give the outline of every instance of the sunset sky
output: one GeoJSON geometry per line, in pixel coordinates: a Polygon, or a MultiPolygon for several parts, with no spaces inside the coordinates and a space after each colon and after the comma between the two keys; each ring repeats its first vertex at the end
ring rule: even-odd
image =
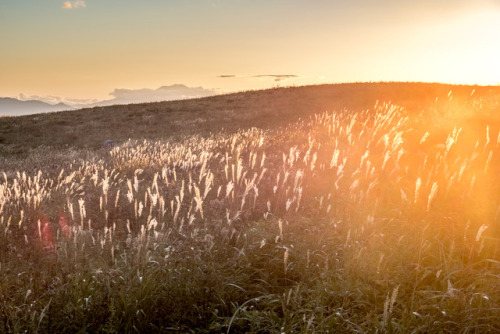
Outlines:
{"type": "Polygon", "coordinates": [[[72,1],[49,0],[0,0],[0,97],[56,96],[65,99],[107,99],[115,89],[155,89],[164,85],[181,84],[223,92],[279,86],[360,81],[417,81],[500,85],[500,0],[352,0],[348,1],[318,0],[98,0],[72,1]]]}

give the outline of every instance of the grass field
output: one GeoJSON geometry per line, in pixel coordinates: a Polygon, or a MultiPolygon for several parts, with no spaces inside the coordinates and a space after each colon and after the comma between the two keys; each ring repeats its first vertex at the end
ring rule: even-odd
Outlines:
{"type": "Polygon", "coordinates": [[[111,107],[13,118],[0,118],[0,308],[0,332],[138,332],[255,333],[418,332],[455,333],[500,331],[500,176],[500,88],[407,83],[373,83],[284,88],[226,95],[194,100],[111,107]],[[100,143],[109,137],[118,144],[111,150],[100,149],[100,143]]]}

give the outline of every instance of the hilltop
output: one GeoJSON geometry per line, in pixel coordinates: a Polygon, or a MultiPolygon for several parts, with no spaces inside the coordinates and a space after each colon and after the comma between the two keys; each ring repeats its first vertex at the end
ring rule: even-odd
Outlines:
{"type": "Polygon", "coordinates": [[[181,138],[194,133],[204,135],[217,132],[221,130],[232,131],[254,127],[269,129],[282,126],[301,118],[306,119],[316,113],[346,109],[354,111],[373,108],[376,102],[390,102],[403,107],[412,112],[419,112],[425,109],[434,108],[439,109],[442,103],[449,103],[451,97],[456,104],[470,106],[469,112],[484,100],[493,100],[500,95],[500,86],[472,86],[426,83],[351,83],[281,88],[244,92],[187,100],[99,107],[25,116],[0,118],[0,153],[5,155],[26,153],[31,149],[39,146],[62,147],[79,147],[98,148],[104,140],[111,139],[118,143],[123,142],[130,138],[137,139],[181,138]]]}

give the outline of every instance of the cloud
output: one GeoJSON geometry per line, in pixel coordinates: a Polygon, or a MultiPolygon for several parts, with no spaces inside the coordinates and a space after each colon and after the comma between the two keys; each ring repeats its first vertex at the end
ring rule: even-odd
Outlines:
{"type": "Polygon", "coordinates": [[[157,89],[116,89],[110,93],[112,99],[102,101],[94,99],[86,99],[64,98],[56,96],[47,96],[19,94],[17,99],[21,101],[41,101],[53,105],[61,103],[77,108],[91,107],[96,106],[105,106],[119,104],[141,103],[171,100],[176,100],[205,97],[218,94],[216,90],[201,88],[203,87],[190,87],[180,84],[175,84],[168,86],[163,86],[157,89]]]}
{"type": "Polygon", "coordinates": [[[66,9],[70,9],[82,7],[86,7],[86,5],[85,1],[81,0],[76,0],[74,1],[65,1],[62,6],[62,8],[66,9]]]}
{"type": "MultiPolygon", "coordinates": [[[[262,74],[258,75],[253,75],[249,77],[252,78],[270,78],[277,82],[283,81],[289,79],[296,78],[300,77],[298,75],[290,74],[262,74]]],[[[230,75],[220,75],[217,77],[222,78],[244,78],[244,76],[230,75]]]]}
{"type": "Polygon", "coordinates": [[[18,98],[19,100],[24,101],[36,100],[44,102],[50,104],[55,104],[63,102],[63,99],[59,97],[55,96],[48,96],[32,95],[28,95],[21,93],[18,98]]]}
{"type": "Polygon", "coordinates": [[[299,76],[297,75],[278,75],[268,74],[265,74],[261,75],[256,75],[253,77],[260,78],[270,78],[274,79],[275,82],[277,82],[292,78],[296,78],[299,76]]]}
{"type": "Polygon", "coordinates": [[[71,106],[76,107],[81,107],[98,102],[98,99],[85,99],[67,98],[63,98],[58,96],[54,96],[28,95],[21,93],[17,98],[18,100],[23,101],[27,101],[36,100],[44,102],[49,104],[54,105],[61,103],[71,106]]]}
{"type": "Polygon", "coordinates": [[[180,84],[175,84],[168,86],[163,86],[157,89],[150,89],[146,88],[142,89],[116,89],[109,94],[113,97],[113,99],[96,103],[96,105],[105,105],[122,104],[139,103],[172,100],[177,100],[204,97],[214,95],[217,93],[215,90],[207,89],[200,87],[190,87],[180,84]]]}

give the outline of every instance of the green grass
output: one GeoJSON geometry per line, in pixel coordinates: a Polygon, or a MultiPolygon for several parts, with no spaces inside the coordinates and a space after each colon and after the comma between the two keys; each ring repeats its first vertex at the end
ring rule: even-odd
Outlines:
{"type": "MultiPolygon", "coordinates": [[[[451,86],[395,83],[305,87],[254,92],[189,101],[114,107],[90,115],[78,124],[74,117],[85,111],[39,115],[54,138],[55,124],[63,118],[88,133],[98,133],[103,118],[135,117],[151,107],[150,124],[116,122],[114,138],[119,144],[111,151],[96,149],[100,140],[35,147],[35,143],[16,152],[14,143],[5,144],[0,181],[0,330],[4,332],[154,332],[239,333],[434,332],[438,333],[493,332],[500,331],[500,257],[498,253],[500,193],[498,175],[500,160],[497,89],[473,87],[451,86]],[[160,122],[162,112],[180,123],[162,139],[160,122]],[[126,127],[135,134],[129,142],[117,134],[126,127]],[[331,97],[340,107],[324,112],[331,97]],[[388,99],[400,101],[404,108],[380,102],[388,99]],[[229,113],[231,102],[240,113],[229,113]],[[152,136],[143,131],[149,124],[152,136]],[[197,121],[205,111],[206,120],[197,121]]],[[[31,117],[8,118],[3,125],[29,126],[31,117]]]]}

